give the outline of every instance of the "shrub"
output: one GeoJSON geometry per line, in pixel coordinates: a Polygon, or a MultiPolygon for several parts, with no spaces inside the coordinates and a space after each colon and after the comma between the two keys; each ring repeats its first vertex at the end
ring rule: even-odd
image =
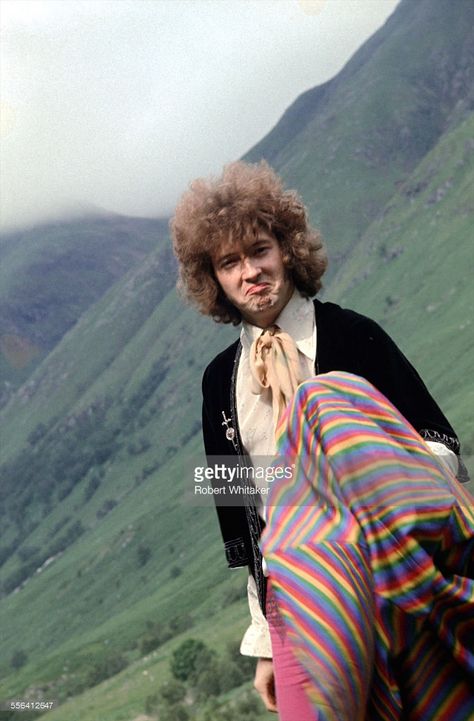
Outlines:
{"type": "Polygon", "coordinates": [[[71,516],[68,515],[63,518],[55,524],[49,535],[49,539],[53,537],[71,520],[71,516]]]}
{"type": "Polygon", "coordinates": [[[117,505],[117,501],[114,499],[106,499],[102,505],[100,509],[97,510],[96,515],[97,518],[100,519],[104,517],[117,505]]]}
{"type": "Polygon", "coordinates": [[[180,681],[187,681],[196,669],[198,658],[210,650],[201,640],[191,639],[184,640],[173,653],[170,665],[170,669],[174,678],[180,681]]]}
{"type": "Polygon", "coordinates": [[[250,678],[244,674],[235,661],[226,660],[221,666],[219,673],[221,692],[224,693],[243,684],[246,681],[250,678]]]}
{"type": "Polygon", "coordinates": [[[0,548],[0,567],[6,562],[15,549],[11,547],[6,547],[6,546],[0,548]]]}
{"type": "Polygon", "coordinates": [[[93,475],[90,480],[84,492],[84,503],[88,502],[92,497],[99,487],[101,482],[101,478],[97,475],[93,475]]]}
{"type": "Polygon", "coordinates": [[[144,709],[146,714],[150,714],[157,710],[159,701],[158,694],[153,694],[149,695],[145,698],[145,705],[144,709]]]}
{"type": "Polygon", "coordinates": [[[247,692],[234,701],[219,705],[213,698],[206,705],[206,709],[202,717],[202,721],[234,721],[242,719],[246,721],[257,721],[261,718],[263,709],[259,700],[254,692],[247,692]]]}
{"type": "Polygon", "coordinates": [[[205,699],[214,696],[218,696],[221,692],[220,669],[216,660],[216,658],[206,662],[205,667],[200,670],[195,670],[192,675],[192,684],[197,693],[199,699],[205,699]]]}
{"type": "Polygon", "coordinates": [[[86,677],[86,686],[89,687],[97,685],[104,680],[117,674],[125,668],[129,664],[123,655],[118,654],[103,659],[95,664],[86,677]]]}
{"type": "Polygon", "coordinates": [[[43,423],[39,423],[33,431],[28,435],[27,440],[29,444],[33,446],[37,443],[42,440],[48,431],[48,427],[43,423]]]}
{"type": "Polygon", "coordinates": [[[8,576],[4,581],[2,589],[4,593],[8,594],[18,587],[30,577],[31,577],[38,567],[38,561],[34,559],[33,560],[23,565],[8,576]]]}
{"type": "Polygon", "coordinates": [[[47,552],[46,557],[52,556],[63,551],[77,540],[85,531],[85,529],[80,520],[73,522],[62,536],[58,538],[52,543],[47,552]]]}
{"type": "Polygon", "coordinates": [[[17,670],[22,667],[26,664],[28,658],[26,652],[21,649],[17,649],[13,654],[10,661],[10,664],[13,669],[17,670]]]}
{"type": "Polygon", "coordinates": [[[151,447],[150,441],[144,436],[140,436],[137,442],[131,442],[127,444],[127,451],[129,454],[134,456],[143,453],[151,447]]]}
{"type": "Polygon", "coordinates": [[[157,630],[153,633],[147,635],[142,638],[139,644],[139,650],[141,655],[144,656],[148,654],[160,646],[172,637],[173,634],[168,631],[164,629],[162,630],[157,630]]]}
{"type": "Polygon", "coordinates": [[[191,718],[190,713],[187,707],[181,704],[173,704],[172,706],[168,706],[160,709],[160,713],[159,717],[160,721],[187,721],[191,718]]]}
{"type": "Polygon", "coordinates": [[[147,546],[140,544],[137,550],[137,555],[139,566],[142,567],[147,563],[150,558],[152,554],[151,549],[147,546]]]}
{"type": "Polygon", "coordinates": [[[192,617],[188,614],[182,614],[184,615],[177,616],[171,619],[169,623],[170,630],[172,631],[172,635],[176,635],[190,628],[194,625],[194,621],[192,617]]]}
{"type": "Polygon", "coordinates": [[[18,550],[18,555],[20,559],[24,562],[28,561],[34,557],[38,557],[40,549],[35,546],[24,546],[18,550]]]}
{"type": "Polygon", "coordinates": [[[159,693],[161,697],[167,704],[172,705],[183,701],[186,695],[186,688],[183,683],[175,679],[171,679],[162,685],[159,690],[159,693]]]}

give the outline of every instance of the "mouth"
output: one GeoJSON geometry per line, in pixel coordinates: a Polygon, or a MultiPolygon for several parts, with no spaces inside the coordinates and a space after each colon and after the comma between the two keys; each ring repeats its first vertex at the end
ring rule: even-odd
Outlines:
{"type": "Polygon", "coordinates": [[[246,295],[251,295],[258,294],[265,291],[270,287],[269,283],[260,283],[253,285],[247,290],[246,295]]]}

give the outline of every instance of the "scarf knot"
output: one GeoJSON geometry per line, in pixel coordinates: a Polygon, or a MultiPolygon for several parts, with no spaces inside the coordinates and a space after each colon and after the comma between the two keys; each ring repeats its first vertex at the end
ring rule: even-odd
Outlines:
{"type": "Polygon", "coordinates": [[[302,380],[298,355],[298,350],[295,342],[291,336],[280,329],[276,324],[265,329],[262,333],[252,344],[250,351],[250,368],[252,376],[252,393],[260,394],[267,388],[271,390],[274,430],[276,427],[279,419],[302,380]]]}

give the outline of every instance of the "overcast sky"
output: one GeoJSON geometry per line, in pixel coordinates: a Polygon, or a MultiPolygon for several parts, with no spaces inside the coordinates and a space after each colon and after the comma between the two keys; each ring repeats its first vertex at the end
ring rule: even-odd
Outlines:
{"type": "Polygon", "coordinates": [[[180,193],[194,177],[218,172],[224,163],[240,157],[268,132],[300,93],[333,77],[357,49],[392,13],[399,0],[1,0],[2,42],[0,71],[2,96],[1,119],[2,154],[0,170],[0,202],[3,227],[46,219],[66,206],[93,204],[123,214],[154,216],[170,213],[180,193]]]}

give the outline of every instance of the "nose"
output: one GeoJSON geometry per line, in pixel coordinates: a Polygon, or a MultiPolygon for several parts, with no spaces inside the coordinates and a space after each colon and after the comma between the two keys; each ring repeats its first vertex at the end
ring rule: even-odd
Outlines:
{"type": "Polygon", "coordinates": [[[250,281],[257,279],[261,272],[260,266],[256,258],[247,257],[243,259],[242,266],[242,276],[243,280],[250,281]]]}

